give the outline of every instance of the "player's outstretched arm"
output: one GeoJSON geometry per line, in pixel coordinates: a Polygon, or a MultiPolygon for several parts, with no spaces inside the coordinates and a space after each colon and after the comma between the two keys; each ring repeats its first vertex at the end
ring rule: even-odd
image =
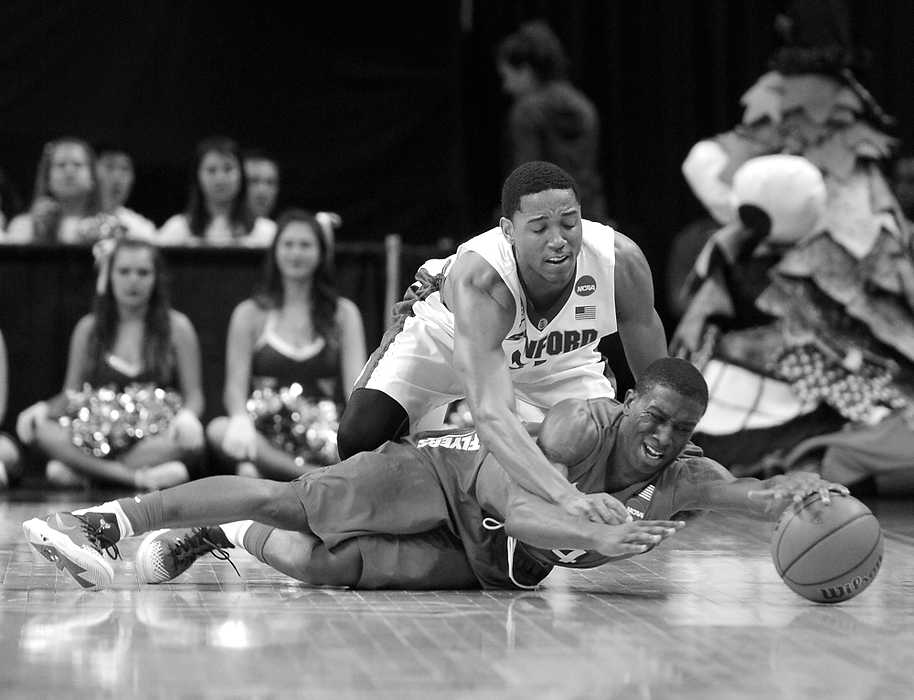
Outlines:
{"type": "Polygon", "coordinates": [[[601,522],[593,522],[584,518],[570,515],[557,506],[547,502],[532,494],[527,493],[512,500],[505,523],[506,533],[521,541],[536,547],[550,549],[582,549],[613,557],[643,553],[652,548],[684,526],[683,521],[630,521],[612,525],[601,522]]]}
{"type": "Polygon", "coordinates": [[[679,469],[675,489],[676,496],[675,505],[676,510],[711,510],[720,512],[741,513],[765,519],[776,519],[788,506],[802,502],[805,497],[818,493],[825,503],[829,503],[829,492],[835,492],[848,496],[849,490],[842,485],[825,481],[816,474],[805,472],[794,472],[761,480],[753,478],[736,478],[717,462],[708,458],[701,457],[682,460],[673,467],[679,469]]]}
{"type": "Polygon", "coordinates": [[[615,524],[593,521],[581,516],[571,515],[560,507],[520,487],[507,476],[493,457],[489,457],[481,467],[476,481],[476,496],[485,510],[499,514],[504,521],[506,533],[527,544],[544,549],[580,549],[598,552],[606,556],[623,556],[643,553],[676,532],[685,523],[678,521],[628,521],[624,505],[608,494],[589,494],[608,511],[605,519],[615,524]]]}
{"type": "Polygon", "coordinates": [[[572,513],[599,519],[599,513],[579,491],[552,468],[514,412],[515,402],[514,388],[505,359],[502,343],[513,324],[515,308],[510,292],[495,270],[478,255],[468,254],[459,258],[449,276],[448,302],[455,319],[454,364],[464,381],[468,400],[480,440],[492,452],[509,475],[526,489],[572,513]]]}
{"type": "Polygon", "coordinates": [[[654,289],[650,267],[641,249],[628,237],[618,233],[615,237],[615,299],[618,330],[630,370],[636,379],[650,363],[668,355],[667,339],[661,320],[654,306],[654,289]]]}

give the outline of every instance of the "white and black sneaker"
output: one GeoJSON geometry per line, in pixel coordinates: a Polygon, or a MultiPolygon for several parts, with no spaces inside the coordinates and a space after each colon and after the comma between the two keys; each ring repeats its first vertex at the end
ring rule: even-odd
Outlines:
{"type": "Polygon", "coordinates": [[[67,512],[58,512],[43,518],[34,518],[23,523],[23,533],[35,553],[57,565],[58,570],[67,572],[81,587],[88,589],[99,589],[111,584],[114,576],[113,569],[104,557],[103,552],[114,560],[120,556],[116,543],[120,538],[120,532],[114,515],[109,513],[89,512],[79,515],[67,512]]]}
{"type": "Polygon", "coordinates": [[[135,559],[136,571],[141,582],[155,584],[164,583],[172,580],[184,572],[200,557],[208,553],[221,560],[228,561],[238,573],[226,550],[234,547],[219,527],[202,527],[153,531],[147,534],[138,548],[135,559]]]}

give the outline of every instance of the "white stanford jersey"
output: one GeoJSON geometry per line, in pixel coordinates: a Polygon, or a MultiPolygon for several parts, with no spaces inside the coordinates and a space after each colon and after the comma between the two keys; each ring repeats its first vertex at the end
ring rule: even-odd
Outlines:
{"type": "Polygon", "coordinates": [[[441,301],[440,288],[455,259],[472,251],[480,255],[500,274],[515,300],[515,319],[502,347],[518,399],[542,412],[566,397],[589,398],[615,395],[611,384],[603,374],[603,360],[596,347],[600,339],[617,331],[614,291],[614,229],[584,219],[582,248],[577,257],[574,286],[567,300],[555,317],[541,328],[534,327],[526,311],[527,301],[521,285],[511,245],[498,226],[469,240],[447,259],[426,261],[417,274],[417,282],[411,286],[397,323],[388,331],[382,344],[370,359],[356,385],[384,391],[402,404],[413,424],[428,411],[463,396],[463,382],[453,369],[454,315],[441,301]]]}
{"type": "Polygon", "coordinates": [[[567,301],[552,320],[542,328],[537,328],[528,317],[526,310],[527,301],[519,280],[512,248],[498,227],[472,239],[458,248],[457,257],[467,251],[475,251],[497,270],[511,292],[515,302],[515,320],[503,346],[515,385],[546,385],[563,381],[569,373],[578,372],[582,366],[595,364],[602,375],[601,357],[596,347],[600,339],[617,331],[614,291],[614,229],[598,223],[584,220],[582,248],[577,257],[574,287],[567,301]]]}

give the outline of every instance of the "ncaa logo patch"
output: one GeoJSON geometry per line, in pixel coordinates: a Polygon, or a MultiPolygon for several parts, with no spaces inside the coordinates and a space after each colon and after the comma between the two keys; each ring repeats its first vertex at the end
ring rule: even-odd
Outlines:
{"type": "Polygon", "coordinates": [[[593,277],[588,275],[584,275],[578,279],[575,285],[575,293],[580,296],[588,296],[592,294],[596,291],[596,283],[593,277]]]}

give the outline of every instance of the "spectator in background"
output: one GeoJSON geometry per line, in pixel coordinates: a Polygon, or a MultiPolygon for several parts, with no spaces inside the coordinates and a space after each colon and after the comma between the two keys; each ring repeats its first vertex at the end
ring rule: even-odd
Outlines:
{"type": "Polygon", "coordinates": [[[267,254],[264,277],[260,293],[236,306],[230,322],[226,355],[224,401],[228,416],[214,419],[207,428],[208,442],[219,455],[239,462],[238,474],[292,479],[317,466],[338,461],[336,450],[336,413],[348,396],[367,357],[361,314],[353,302],[336,294],[327,241],[316,218],[303,210],[288,210],[280,216],[274,241],[267,254]]]}
{"type": "Polygon", "coordinates": [[[79,243],[92,242],[105,234],[104,227],[105,221],[97,216],[100,211],[97,183],[95,177],[95,155],[90,145],[81,139],[66,137],[48,143],[44,146],[37,170],[33,198],[29,211],[13,218],[8,227],[6,241],[17,243],[79,243]]]}
{"type": "Polygon", "coordinates": [[[246,180],[242,166],[242,157],[236,141],[223,137],[212,137],[201,142],[197,148],[186,211],[169,218],[158,232],[157,241],[165,245],[191,245],[202,243],[221,245],[237,244],[258,247],[270,246],[275,230],[275,223],[267,219],[255,217],[248,209],[246,203],[246,180]]]}
{"type": "Polygon", "coordinates": [[[196,333],[188,318],[170,307],[159,250],[150,242],[133,238],[100,241],[96,246],[100,272],[92,312],[79,320],[71,339],[64,393],[49,402],[39,402],[21,412],[17,421],[17,433],[24,444],[35,443],[50,459],[45,473],[50,483],[60,486],[81,486],[93,481],[155,490],[189,480],[189,467],[199,456],[205,440],[199,418],[203,409],[199,347],[196,333]]]}
{"type": "MultiPolygon", "coordinates": [[[[16,481],[21,473],[21,458],[18,448],[12,438],[4,433],[0,432],[0,490],[6,489],[16,481]]],[[[2,333],[0,331],[0,424],[2,424],[5,417],[9,385],[8,384],[8,368],[6,347],[2,333]]]]}
{"type": "Polygon", "coordinates": [[[124,226],[130,235],[151,239],[155,236],[156,228],[153,222],[126,206],[135,181],[135,171],[132,157],[124,148],[110,144],[102,144],[97,147],[96,177],[98,182],[101,210],[116,217],[124,226]]]}
{"type": "Polygon", "coordinates": [[[3,169],[0,167],[0,241],[3,241],[3,234],[6,229],[7,223],[22,210],[22,201],[16,188],[3,169]]]}
{"type": "Polygon", "coordinates": [[[552,162],[568,172],[578,184],[583,217],[592,220],[607,223],[607,210],[598,168],[599,146],[599,118],[593,103],[566,79],[567,58],[559,39],[545,23],[536,21],[524,24],[499,45],[496,56],[497,67],[503,82],[503,88],[513,99],[508,125],[510,148],[509,172],[522,163],[539,160],[552,162]]]}
{"type": "Polygon", "coordinates": [[[243,164],[247,185],[247,208],[256,217],[271,219],[276,206],[280,184],[280,171],[278,161],[263,150],[251,150],[244,152],[243,164]]]}

